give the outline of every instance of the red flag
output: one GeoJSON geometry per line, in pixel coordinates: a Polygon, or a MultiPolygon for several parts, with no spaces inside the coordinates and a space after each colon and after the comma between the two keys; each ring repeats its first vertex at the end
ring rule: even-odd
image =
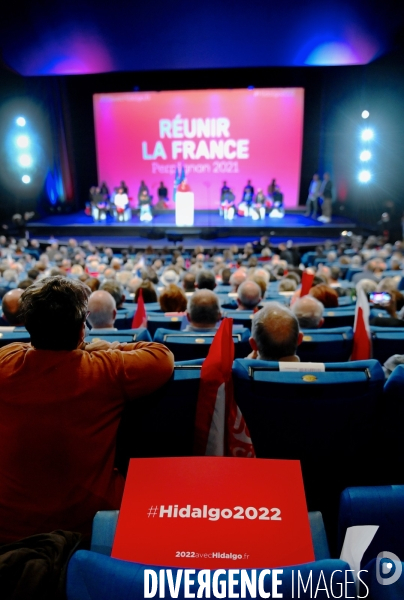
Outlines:
{"type": "Polygon", "coordinates": [[[144,304],[143,295],[143,291],[140,287],[137,303],[137,309],[132,321],[132,328],[135,329],[141,327],[147,327],[147,316],[144,304]]]}
{"type": "Polygon", "coordinates": [[[302,283],[301,287],[300,298],[301,298],[309,293],[310,289],[311,289],[314,278],[314,274],[309,273],[306,271],[304,271],[302,277],[302,283]]]}
{"type": "Polygon", "coordinates": [[[256,457],[247,426],[233,396],[232,365],[234,358],[234,344],[232,336],[232,319],[224,318],[216,334],[202,367],[196,415],[194,449],[194,455],[256,457]]]}
{"type": "Polygon", "coordinates": [[[366,360],[371,358],[372,353],[371,336],[369,322],[369,304],[365,293],[361,287],[359,287],[357,293],[354,329],[353,348],[351,358],[351,360],[366,360]]]}

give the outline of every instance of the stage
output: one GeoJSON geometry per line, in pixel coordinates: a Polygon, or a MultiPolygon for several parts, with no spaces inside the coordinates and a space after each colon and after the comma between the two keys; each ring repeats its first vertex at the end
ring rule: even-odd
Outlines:
{"type": "Polygon", "coordinates": [[[174,211],[164,211],[155,215],[152,222],[141,222],[136,214],[127,222],[118,222],[109,216],[106,221],[95,222],[93,218],[82,211],[73,214],[61,215],[52,215],[31,221],[26,225],[30,235],[42,240],[47,240],[52,237],[62,240],[71,237],[79,239],[91,239],[99,243],[115,243],[116,246],[142,242],[147,245],[147,240],[189,241],[194,240],[216,240],[223,243],[241,243],[256,239],[264,235],[276,238],[278,242],[291,239],[297,243],[316,244],[329,239],[335,241],[339,239],[343,231],[350,231],[357,234],[361,233],[361,228],[355,221],[341,216],[334,216],[331,223],[325,224],[296,212],[287,212],[282,219],[266,217],[262,220],[254,220],[250,217],[236,217],[231,221],[226,220],[215,211],[196,211],[194,225],[187,227],[176,227],[174,211]]]}

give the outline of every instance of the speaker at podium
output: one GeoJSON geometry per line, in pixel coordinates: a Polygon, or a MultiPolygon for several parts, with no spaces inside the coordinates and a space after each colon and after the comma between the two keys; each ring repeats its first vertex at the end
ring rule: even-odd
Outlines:
{"type": "Polygon", "coordinates": [[[175,222],[177,226],[194,226],[194,193],[192,192],[190,187],[184,179],[177,189],[175,199],[175,222]]]}

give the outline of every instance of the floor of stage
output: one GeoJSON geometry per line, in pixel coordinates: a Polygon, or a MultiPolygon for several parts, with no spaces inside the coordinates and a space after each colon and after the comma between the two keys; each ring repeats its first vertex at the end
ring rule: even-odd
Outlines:
{"type": "Polygon", "coordinates": [[[342,216],[334,216],[329,225],[307,217],[295,211],[287,213],[280,219],[267,217],[262,220],[254,220],[249,217],[237,217],[231,221],[226,220],[215,211],[209,212],[195,212],[194,226],[176,226],[174,211],[155,215],[152,222],[141,222],[136,214],[128,222],[119,222],[108,216],[106,221],[95,222],[93,218],[81,211],[76,213],[51,215],[29,222],[27,228],[31,236],[45,242],[54,237],[63,242],[74,236],[79,242],[89,239],[94,243],[122,247],[129,245],[140,248],[150,244],[156,247],[165,246],[169,242],[181,242],[186,247],[194,247],[199,244],[206,245],[206,240],[211,240],[211,245],[226,247],[232,244],[242,245],[249,241],[257,240],[263,235],[270,236],[272,243],[277,244],[291,239],[297,244],[306,246],[324,243],[325,240],[338,241],[344,230],[360,234],[360,229],[355,221],[342,216]]]}
{"type": "MultiPolygon", "coordinates": [[[[245,229],[261,227],[270,228],[292,228],[296,227],[303,228],[309,227],[324,230],[336,227],[343,228],[351,228],[356,226],[355,222],[345,217],[334,216],[331,223],[327,224],[295,212],[285,214],[284,218],[272,218],[268,216],[261,220],[254,220],[250,217],[236,217],[232,220],[226,220],[216,212],[196,212],[193,227],[200,228],[213,228],[228,229],[241,228],[245,229]]],[[[50,215],[29,223],[30,227],[35,226],[59,227],[64,226],[86,227],[91,226],[95,228],[105,227],[116,228],[140,227],[145,229],[156,228],[176,228],[174,211],[157,214],[151,222],[141,222],[136,214],[128,222],[119,222],[108,215],[107,220],[97,222],[91,217],[81,211],[73,214],[50,215]]]]}

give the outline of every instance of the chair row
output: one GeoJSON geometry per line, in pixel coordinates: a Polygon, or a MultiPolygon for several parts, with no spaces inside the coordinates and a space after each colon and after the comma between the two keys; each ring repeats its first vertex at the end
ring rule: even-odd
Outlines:
{"type": "MultiPolygon", "coordinates": [[[[301,461],[309,510],[319,510],[323,513],[327,528],[335,521],[338,497],[344,488],[353,485],[376,485],[388,483],[402,471],[404,452],[400,442],[404,411],[404,367],[398,367],[385,385],[384,372],[376,360],[326,364],[324,372],[309,371],[293,372],[279,372],[279,364],[247,359],[234,361],[233,374],[235,399],[245,418],[258,458],[297,459],[301,461]],[[379,449],[385,447],[392,448],[387,465],[379,449]]],[[[184,363],[176,365],[172,378],[163,388],[141,401],[126,406],[119,430],[117,452],[117,465],[124,473],[130,457],[189,456],[193,455],[194,422],[200,381],[201,364],[184,363]]]]}

